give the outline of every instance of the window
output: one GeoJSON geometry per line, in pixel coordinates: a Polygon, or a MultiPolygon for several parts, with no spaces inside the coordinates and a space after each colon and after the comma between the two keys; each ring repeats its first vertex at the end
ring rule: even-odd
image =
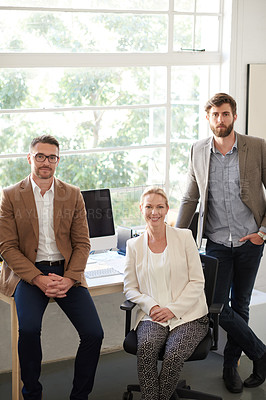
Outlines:
{"type": "Polygon", "coordinates": [[[0,187],[4,187],[23,179],[29,172],[26,156],[29,144],[33,137],[43,134],[50,134],[58,138],[61,146],[61,158],[57,172],[57,177],[85,189],[107,187],[111,189],[115,221],[119,225],[138,225],[142,222],[138,209],[139,196],[147,185],[158,184],[164,187],[169,195],[171,207],[177,208],[184,186],[190,146],[196,140],[207,135],[208,131],[203,114],[204,104],[209,96],[220,90],[221,50],[221,38],[223,15],[223,0],[72,0],[0,0],[0,137],[1,141],[0,162],[0,187]]]}

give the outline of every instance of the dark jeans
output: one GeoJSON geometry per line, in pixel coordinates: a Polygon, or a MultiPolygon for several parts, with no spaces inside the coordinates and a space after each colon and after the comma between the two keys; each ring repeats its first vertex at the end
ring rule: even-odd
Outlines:
{"type": "MultiPolygon", "coordinates": [[[[80,338],[80,342],[75,361],[75,367],[72,391],[70,397],[71,400],[87,400],[88,396],[92,389],[103,337],[103,330],[94,304],[89,292],[86,288],[79,286],[74,286],[67,292],[67,296],[63,298],[54,299],[67,316],[77,330],[80,338]]],[[[42,354],[41,343],[41,328],[43,315],[50,299],[36,286],[31,285],[21,280],[16,289],[14,296],[17,310],[19,325],[19,336],[18,349],[21,371],[21,378],[24,385],[22,391],[25,400],[41,400],[42,386],[39,380],[41,369],[42,354]]],[[[62,276],[63,272],[63,266],[50,267],[50,266],[37,267],[45,274],[52,272],[62,276]]]]}
{"type": "Polygon", "coordinates": [[[264,245],[256,245],[248,241],[240,247],[228,247],[215,243],[208,239],[206,247],[206,254],[215,257],[219,259],[219,265],[214,303],[224,303],[224,307],[220,317],[220,324],[227,333],[227,342],[224,351],[224,366],[229,367],[236,366],[242,351],[252,360],[258,360],[265,352],[265,346],[248,325],[249,317],[249,306],[252,292],[263,251],[264,245]]]}

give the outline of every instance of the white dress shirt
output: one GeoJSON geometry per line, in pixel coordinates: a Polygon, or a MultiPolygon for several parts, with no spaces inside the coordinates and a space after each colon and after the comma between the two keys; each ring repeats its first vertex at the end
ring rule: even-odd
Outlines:
{"type": "Polygon", "coordinates": [[[59,251],[56,244],[54,232],[53,210],[54,194],[54,180],[49,190],[45,192],[44,196],[41,195],[41,190],[31,177],[31,182],[36,205],[38,215],[39,229],[39,242],[37,252],[36,262],[44,261],[56,261],[64,259],[62,255],[59,251]]]}
{"type": "MultiPolygon", "coordinates": [[[[148,266],[148,276],[151,292],[156,293],[153,300],[157,301],[160,307],[164,307],[171,303],[172,301],[171,291],[169,290],[171,277],[170,267],[170,263],[168,251],[168,247],[161,253],[153,253],[148,246],[148,258],[147,262],[148,266]]],[[[158,322],[158,323],[164,326],[172,325],[170,320],[164,323],[158,322]]],[[[146,314],[142,320],[152,320],[152,318],[146,314]]]]}

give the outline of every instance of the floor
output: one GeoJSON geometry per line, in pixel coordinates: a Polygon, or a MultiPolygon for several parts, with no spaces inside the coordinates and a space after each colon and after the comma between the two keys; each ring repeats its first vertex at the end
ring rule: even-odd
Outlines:
{"type": "MultiPolygon", "coordinates": [[[[188,384],[194,389],[221,396],[223,400],[266,400],[266,382],[258,388],[250,389],[244,389],[243,393],[239,394],[233,394],[227,391],[223,383],[221,376],[223,357],[215,353],[210,353],[206,360],[186,363],[182,372],[182,378],[186,379],[188,384]]],[[[123,350],[115,353],[102,355],[99,363],[93,392],[88,399],[93,400],[122,400],[123,393],[126,389],[127,384],[132,383],[137,383],[136,364],[136,357],[126,354],[123,350]]],[[[73,366],[73,360],[67,360],[43,365],[41,380],[44,388],[43,400],[65,400],[69,399],[69,393],[71,389],[73,366]]],[[[0,374],[0,400],[11,400],[11,374],[0,374]]],[[[239,370],[240,376],[244,379],[249,376],[252,366],[250,361],[242,355],[239,370]]],[[[134,393],[133,399],[137,400],[141,399],[139,393],[134,393]]]]}
{"type": "Polygon", "coordinates": [[[264,247],[264,255],[261,261],[260,265],[256,279],[254,287],[255,289],[266,293],[266,247],[264,247]]]}

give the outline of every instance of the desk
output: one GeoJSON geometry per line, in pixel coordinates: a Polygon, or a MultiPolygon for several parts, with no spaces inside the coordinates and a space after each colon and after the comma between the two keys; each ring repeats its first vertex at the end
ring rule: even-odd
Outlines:
{"type": "MultiPolygon", "coordinates": [[[[9,297],[4,295],[0,293],[0,300],[4,301],[10,305],[11,325],[11,340],[12,362],[12,400],[21,400],[23,399],[21,391],[22,385],[20,378],[20,369],[17,349],[18,339],[18,324],[16,308],[15,302],[13,297],[9,297]]],[[[123,275],[122,274],[118,275],[91,279],[87,279],[87,282],[91,296],[96,296],[109,294],[121,292],[123,291],[123,275]]]]}
{"type": "Polygon", "coordinates": [[[22,398],[21,390],[20,369],[17,349],[18,343],[18,324],[16,308],[15,302],[13,297],[9,297],[4,295],[0,293],[0,300],[4,301],[10,305],[11,323],[11,331],[12,365],[12,400],[21,400],[22,398]]]}
{"type": "Polygon", "coordinates": [[[121,273],[120,275],[116,275],[107,277],[96,278],[92,279],[87,279],[87,282],[89,286],[89,291],[92,297],[93,296],[103,295],[121,292],[123,291],[123,276],[121,273]]]}

